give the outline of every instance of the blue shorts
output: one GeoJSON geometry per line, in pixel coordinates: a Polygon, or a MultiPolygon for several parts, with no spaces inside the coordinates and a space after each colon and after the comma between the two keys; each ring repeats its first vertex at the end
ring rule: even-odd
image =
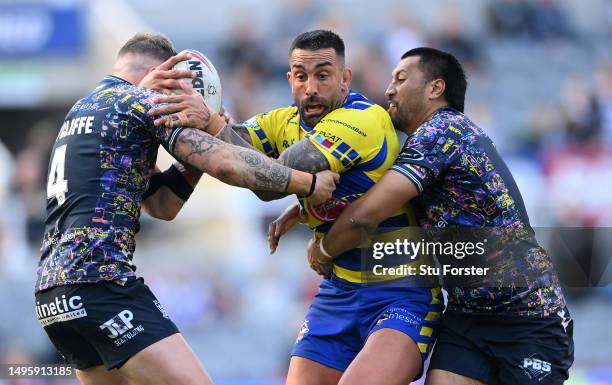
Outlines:
{"type": "Polygon", "coordinates": [[[435,341],[437,334],[437,327],[443,308],[443,297],[439,288],[408,287],[399,283],[371,286],[365,286],[348,282],[333,275],[329,280],[323,280],[303,323],[292,352],[292,356],[300,356],[337,370],[345,371],[364,345],[368,337],[379,329],[388,328],[399,330],[409,336],[414,340],[421,352],[422,360],[426,359],[435,341]]]}

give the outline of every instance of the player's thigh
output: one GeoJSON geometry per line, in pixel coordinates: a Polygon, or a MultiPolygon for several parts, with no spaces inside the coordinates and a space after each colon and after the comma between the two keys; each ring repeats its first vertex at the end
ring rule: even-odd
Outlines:
{"type": "Polygon", "coordinates": [[[287,378],[286,385],[337,385],[342,375],[342,372],[306,358],[297,356],[292,356],[290,363],[287,378]]]}
{"type": "Polygon", "coordinates": [[[416,344],[411,337],[398,330],[387,328],[374,332],[368,339],[364,347],[350,365],[340,380],[340,385],[404,385],[410,383],[422,371],[422,361],[421,354],[416,344]]]}
{"type": "Polygon", "coordinates": [[[119,370],[128,380],[140,385],[154,384],[159,385],[171,384],[176,385],[211,385],[212,381],[202,364],[183,338],[181,334],[177,333],[163,339],[142,350],[129,359],[119,370]]]}
{"type": "Polygon", "coordinates": [[[428,371],[426,378],[425,385],[489,385],[485,383],[468,377],[467,377],[447,371],[438,369],[433,369],[428,371]]]}
{"type": "Polygon", "coordinates": [[[76,374],[78,379],[82,385],[136,385],[125,377],[116,369],[108,370],[102,364],[91,368],[83,369],[77,369],[76,374]]]}

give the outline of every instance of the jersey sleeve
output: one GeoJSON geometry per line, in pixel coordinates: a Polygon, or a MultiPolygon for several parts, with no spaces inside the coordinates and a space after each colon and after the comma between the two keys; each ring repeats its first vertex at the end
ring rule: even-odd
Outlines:
{"type": "Polygon", "coordinates": [[[417,187],[420,194],[424,191],[428,185],[438,180],[450,166],[457,154],[459,149],[459,139],[445,134],[445,130],[434,127],[423,126],[418,128],[413,135],[409,137],[391,169],[400,173],[410,179],[417,187]]]}
{"type": "Polygon", "coordinates": [[[241,123],[247,128],[247,129],[251,138],[251,141],[254,147],[261,152],[271,157],[277,158],[279,155],[275,133],[277,128],[277,124],[275,120],[275,114],[273,110],[272,112],[257,115],[241,123]]]}
{"type": "Polygon", "coordinates": [[[133,118],[160,144],[171,154],[173,154],[174,145],[180,133],[185,128],[181,127],[173,128],[168,128],[164,126],[157,126],[153,123],[157,116],[153,117],[148,115],[148,110],[161,106],[161,104],[156,104],[152,102],[153,98],[159,95],[154,91],[140,88],[136,88],[135,91],[123,97],[120,101],[124,110],[128,112],[128,116],[133,118]]]}
{"type": "Polygon", "coordinates": [[[372,123],[367,119],[363,119],[363,122],[358,123],[358,119],[344,117],[352,112],[344,112],[344,116],[335,116],[324,119],[315,126],[315,129],[310,132],[307,137],[321,152],[325,156],[329,163],[332,171],[341,173],[349,169],[358,164],[366,162],[378,156],[385,149],[384,140],[385,140],[383,130],[379,127],[374,127],[377,123],[372,123]]]}

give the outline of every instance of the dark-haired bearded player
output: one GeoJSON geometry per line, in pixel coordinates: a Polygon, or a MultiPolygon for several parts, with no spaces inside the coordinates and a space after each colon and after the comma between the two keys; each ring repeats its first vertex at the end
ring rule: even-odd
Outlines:
{"type": "MultiPolygon", "coordinates": [[[[137,34],[120,49],[112,75],[105,77],[90,95],[78,101],[69,111],[53,146],[48,175],[46,232],[43,242],[36,283],[36,315],[52,342],[69,363],[76,366],[78,379],[84,384],[211,384],[208,375],[175,326],[141,278],[137,278],[132,260],[141,206],[157,218],[172,219],[191,193],[202,172],[206,172],[226,183],[251,189],[300,194],[322,202],[331,197],[337,176],[328,171],[314,175],[283,166],[254,151],[227,144],[201,131],[189,128],[156,127],[147,113],[154,105],[151,101],[158,93],[136,86],[153,70],[170,72],[175,63],[189,57],[172,57],[176,53],[170,41],[161,35],[137,34]],[[196,170],[186,169],[178,163],[163,173],[153,173],[160,143],[176,158],[196,170]]],[[[226,123],[217,113],[208,116],[222,126],[226,123]]]]}

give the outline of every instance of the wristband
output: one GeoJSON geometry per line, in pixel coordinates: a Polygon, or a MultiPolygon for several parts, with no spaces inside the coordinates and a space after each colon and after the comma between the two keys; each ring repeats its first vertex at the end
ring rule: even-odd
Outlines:
{"type": "Polygon", "coordinates": [[[193,193],[194,189],[187,181],[180,171],[173,165],[168,170],[154,174],[150,179],[148,187],[142,196],[142,200],[146,199],[157,192],[162,186],[166,186],[183,201],[187,201],[191,194],[193,193]]]}
{"type": "Polygon", "coordinates": [[[151,176],[149,180],[148,186],[146,191],[143,194],[141,198],[142,201],[146,200],[147,198],[156,193],[159,188],[163,185],[163,179],[162,172],[158,172],[151,176]]]}
{"type": "Polygon", "coordinates": [[[312,174],[313,177],[312,180],[309,192],[306,196],[304,196],[305,198],[309,197],[314,193],[316,185],[316,181],[317,179],[316,174],[312,174]]]}
{"type": "Polygon", "coordinates": [[[226,124],[226,120],[217,113],[213,113],[209,122],[207,126],[207,128],[206,132],[215,137],[222,131],[226,124]],[[210,131],[216,131],[213,133],[209,132],[210,131]]]}
{"type": "Polygon", "coordinates": [[[325,249],[323,245],[323,239],[325,238],[321,238],[321,239],[319,243],[319,248],[321,253],[326,257],[330,259],[334,259],[333,258],[325,249]]]}
{"type": "Polygon", "coordinates": [[[192,193],[193,193],[194,189],[187,181],[181,172],[172,164],[167,170],[162,173],[164,180],[164,184],[177,196],[182,200],[187,201],[192,193]]]}

